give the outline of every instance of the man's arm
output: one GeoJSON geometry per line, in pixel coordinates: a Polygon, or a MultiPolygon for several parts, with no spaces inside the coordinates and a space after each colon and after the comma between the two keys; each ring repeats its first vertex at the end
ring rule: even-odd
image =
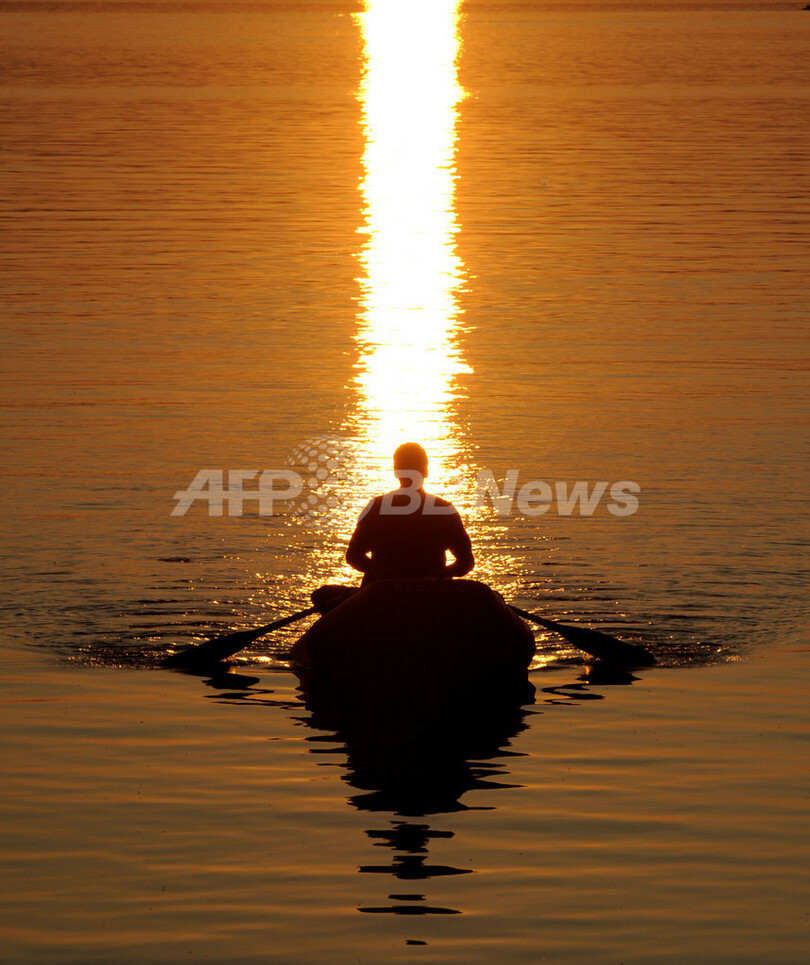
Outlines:
{"type": "MultiPolygon", "coordinates": [[[[350,541],[346,554],[346,560],[348,564],[362,573],[370,579],[395,578],[398,574],[393,570],[378,563],[374,559],[370,549],[363,541],[362,536],[358,538],[356,532],[350,541]]],[[[364,580],[364,584],[368,581],[364,580]]]]}
{"type": "Polygon", "coordinates": [[[364,574],[368,571],[371,565],[371,558],[369,554],[371,549],[366,531],[367,527],[363,524],[367,518],[365,510],[357,524],[348,545],[346,553],[346,562],[355,569],[364,574]]]}
{"type": "Polygon", "coordinates": [[[366,506],[360,515],[346,552],[346,562],[355,569],[364,574],[373,573],[375,569],[375,564],[372,557],[373,541],[373,535],[372,530],[377,509],[376,499],[372,499],[366,506]]]}
{"type": "Polygon", "coordinates": [[[455,560],[445,568],[445,574],[450,577],[463,577],[473,569],[475,564],[470,538],[459,515],[456,511],[451,518],[452,522],[450,537],[447,548],[455,560]]]}

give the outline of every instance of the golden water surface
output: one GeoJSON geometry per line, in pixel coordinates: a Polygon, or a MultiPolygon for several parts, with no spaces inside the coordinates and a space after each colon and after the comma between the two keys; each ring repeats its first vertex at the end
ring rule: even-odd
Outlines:
{"type": "Polygon", "coordinates": [[[554,4],[468,0],[147,3],[0,2],[0,294],[4,502],[0,639],[3,735],[3,946],[10,962],[404,962],[798,963],[806,961],[806,424],[808,14],[778,3],[554,4]],[[304,705],[283,657],[305,622],[253,643],[228,674],[202,679],[156,670],[166,652],[218,630],[257,625],[305,608],[317,584],[355,578],[342,559],[357,514],[371,495],[391,487],[390,453],[409,438],[431,453],[429,486],[458,505],[473,538],[478,576],[518,605],[641,641],[659,656],[658,669],[605,676],[554,635],[538,632],[534,702],[505,712],[496,698],[415,754],[407,732],[354,728],[304,705]],[[300,473],[302,493],[262,517],[255,497],[210,516],[205,500],[174,516],[175,498],[201,471],[243,474],[247,492],[266,469],[300,473]],[[563,510],[556,487],[636,484],[638,512],[615,516],[605,495],[591,513],[563,510]],[[516,487],[509,514],[477,498],[481,476],[516,487]],[[526,513],[516,499],[526,483],[555,497],[526,513]]]}

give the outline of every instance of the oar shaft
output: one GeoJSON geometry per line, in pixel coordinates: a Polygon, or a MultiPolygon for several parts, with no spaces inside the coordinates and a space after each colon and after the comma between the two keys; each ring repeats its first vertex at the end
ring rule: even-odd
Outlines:
{"type": "Polygon", "coordinates": [[[295,622],[316,612],[314,606],[260,627],[232,633],[213,638],[169,656],[161,662],[164,667],[189,668],[202,665],[209,665],[228,658],[236,653],[257,638],[295,622]]]}
{"type": "Polygon", "coordinates": [[[548,629],[554,629],[559,625],[554,622],[530,613],[514,605],[510,604],[510,609],[515,613],[523,618],[535,623],[548,629]]]}
{"type": "Polygon", "coordinates": [[[258,628],[254,631],[247,631],[252,635],[252,639],[255,639],[274,630],[284,627],[316,612],[315,606],[280,619],[263,627],[258,628]]]}

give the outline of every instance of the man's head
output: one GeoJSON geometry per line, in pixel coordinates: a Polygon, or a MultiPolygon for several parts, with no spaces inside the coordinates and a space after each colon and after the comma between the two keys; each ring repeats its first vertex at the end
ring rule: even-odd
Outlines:
{"type": "Polygon", "coordinates": [[[394,474],[402,481],[409,481],[413,479],[413,473],[419,473],[424,480],[428,474],[428,458],[424,449],[417,443],[409,442],[399,446],[395,451],[393,459],[394,465],[394,474]]]}

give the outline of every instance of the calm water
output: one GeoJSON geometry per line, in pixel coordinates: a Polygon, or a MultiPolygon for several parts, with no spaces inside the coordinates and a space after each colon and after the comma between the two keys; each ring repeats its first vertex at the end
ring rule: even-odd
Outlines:
{"type": "Polygon", "coordinates": [[[414,760],[395,743],[375,750],[373,738],[320,729],[303,710],[285,674],[266,674],[248,689],[213,690],[188,677],[80,668],[51,675],[25,667],[4,651],[3,751],[17,751],[4,769],[2,804],[4,960],[15,963],[161,963],[187,960],[304,965],[395,962],[489,965],[493,961],[654,965],[659,962],[800,965],[807,959],[807,781],[796,765],[808,739],[806,703],[807,653],[763,662],[660,671],[629,687],[584,686],[570,670],[543,674],[536,704],[512,720],[481,727],[458,756],[450,749],[414,760]],[[498,753],[494,745],[510,732],[512,745],[498,753]]]}
{"type": "MultiPolygon", "coordinates": [[[[798,4],[317,3],[0,3],[1,387],[6,514],[4,520],[2,640],[15,657],[15,674],[39,653],[63,671],[36,689],[119,686],[120,679],[155,698],[180,685],[162,675],[126,674],[121,667],[152,667],[168,649],[214,630],[266,622],[305,607],[320,582],[352,579],[341,561],[353,520],[369,494],[387,484],[387,458],[396,443],[412,436],[426,442],[435,489],[451,496],[467,518],[479,561],[476,573],[520,605],[638,639],[679,679],[699,664],[718,693],[729,668],[702,665],[756,659],[805,639],[808,94],[810,16],[798,4]],[[346,477],[331,490],[337,507],[306,517],[300,502],[262,517],[251,500],[241,516],[209,516],[202,502],[172,517],[175,495],[202,469],[295,469],[312,478],[300,453],[334,439],[346,477]],[[502,515],[476,504],[478,473],[489,471],[501,487],[509,470],[519,482],[636,482],[640,507],[633,516],[607,511],[607,496],[592,515],[502,515]]],[[[447,908],[467,913],[512,902],[524,873],[498,872],[500,848],[518,856],[533,806],[499,793],[466,842],[488,855],[489,876],[451,875],[466,898],[446,896],[447,908]]],[[[262,688],[285,692],[274,712],[254,731],[270,737],[306,719],[318,741],[341,728],[312,724],[278,658],[300,627],[274,634],[240,659],[258,682],[220,681],[232,704],[262,705],[262,688]]],[[[256,767],[285,773],[291,804],[281,824],[336,848],[350,814],[343,791],[323,801],[312,791],[312,765],[263,746],[256,767]]],[[[455,765],[464,771],[449,801],[472,789],[510,734],[527,736],[517,781],[536,790],[555,778],[546,774],[530,712],[495,724],[484,745],[454,749],[455,765]]],[[[563,690],[538,700],[574,705],[583,734],[599,725],[590,699],[608,691],[577,678],[579,657],[551,637],[540,636],[534,678],[542,695],[545,673],[563,690]]],[[[402,819],[391,799],[368,842],[419,865],[420,831],[391,831],[402,819]]],[[[273,873],[310,907],[312,927],[336,893],[327,878],[315,887],[284,853],[273,873]]],[[[347,937],[375,961],[376,920],[331,905],[324,935],[347,937]]],[[[212,710],[191,687],[164,707],[188,732],[212,710]]],[[[646,789],[657,819],[678,839],[673,777],[646,789]]],[[[606,926],[603,909],[589,918],[600,927],[568,950],[556,930],[551,960],[593,952],[606,926]]],[[[498,956],[537,961],[535,945],[497,927],[498,956]]],[[[138,739],[133,701],[123,709],[113,771],[138,739]]],[[[624,695],[601,752],[630,727],[624,695]]],[[[451,929],[442,933],[444,955],[466,960],[451,929]]],[[[656,683],[664,706],[676,714],[675,684],[656,683]]],[[[373,773],[359,782],[382,795],[390,775],[373,773]]],[[[618,928],[650,921],[656,910],[645,905],[618,928]]],[[[612,757],[612,780],[640,764],[612,757]]],[[[722,736],[734,734],[735,709],[717,725],[722,736]]],[[[36,717],[43,743],[57,718],[36,717]]],[[[686,946],[668,960],[701,961],[686,946]]],[[[307,960],[302,944],[278,961],[307,960]]],[[[622,960],[651,961],[649,946],[622,960]]],[[[399,880],[392,894],[423,893],[399,880]]],[[[615,821],[626,800],[604,804],[615,821]]],[[[705,773],[723,757],[721,737],[705,773]]],[[[392,853],[354,863],[384,865],[392,853]]]]}

